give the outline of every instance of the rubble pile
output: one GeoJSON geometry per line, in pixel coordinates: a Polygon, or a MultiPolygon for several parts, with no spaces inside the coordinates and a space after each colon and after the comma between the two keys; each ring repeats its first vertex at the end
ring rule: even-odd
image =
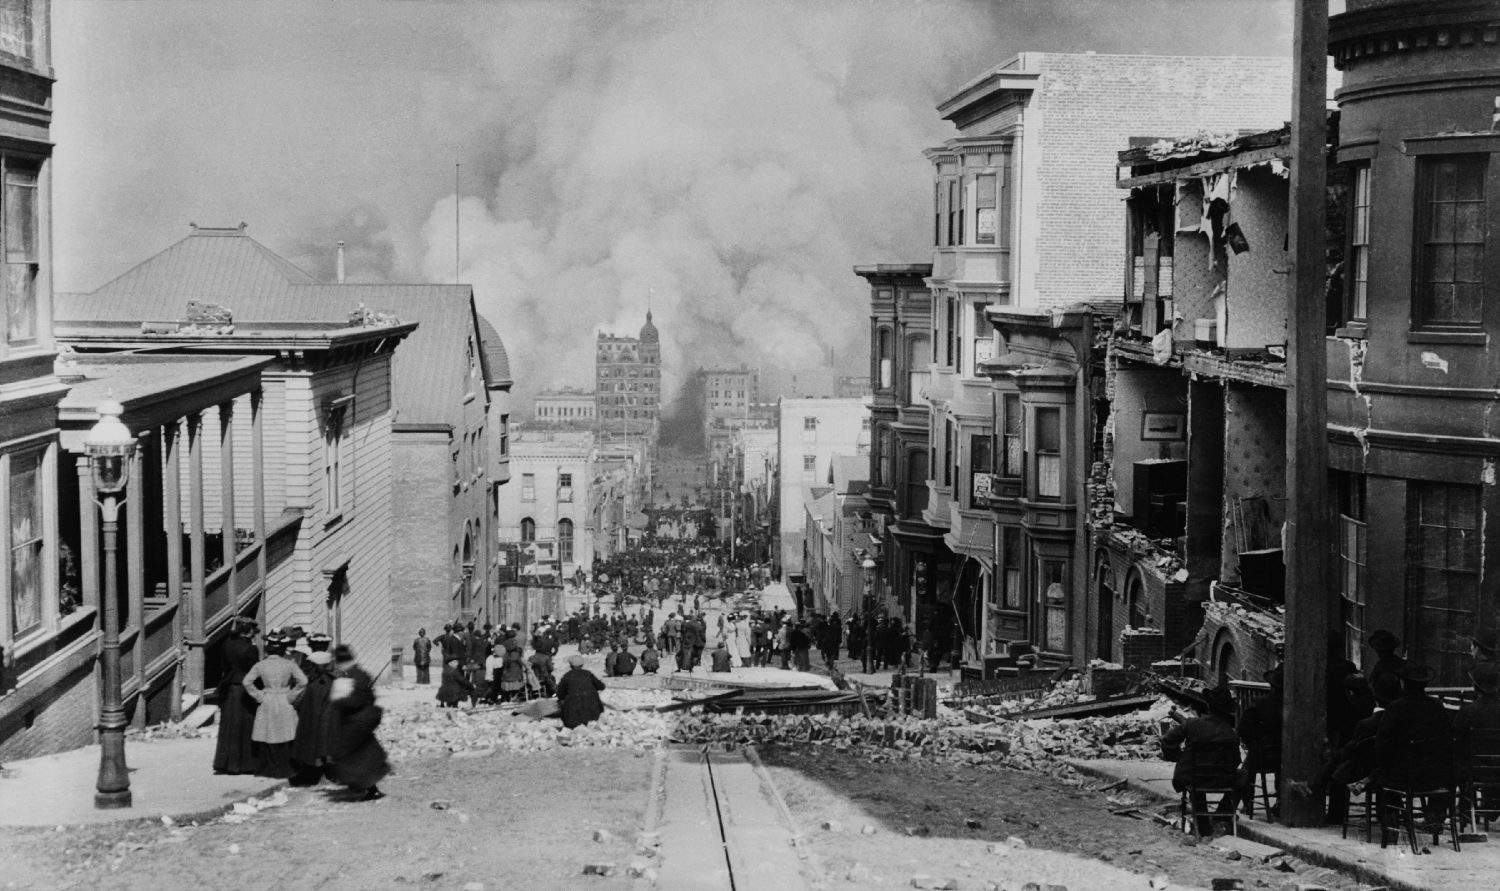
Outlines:
{"type": "Polygon", "coordinates": [[[993,696],[954,701],[956,705],[981,716],[997,717],[1013,715],[1032,710],[1092,701],[1095,697],[1085,692],[1081,677],[1057,682],[1045,690],[1028,692],[1011,698],[1003,698],[993,696]]]}
{"type": "Polygon", "coordinates": [[[671,698],[660,691],[628,691],[606,690],[602,696],[610,707],[597,722],[574,729],[564,729],[557,720],[540,720],[512,714],[509,708],[443,709],[428,706],[388,711],[377,735],[393,760],[468,754],[476,755],[502,751],[530,753],[565,747],[646,749],[656,745],[669,734],[671,716],[656,713],[652,707],[671,698]]]}
{"type": "Polygon", "coordinates": [[[1172,702],[1165,697],[1160,697],[1152,708],[1119,716],[1082,718],[1073,720],[1038,720],[1021,722],[1026,732],[1034,735],[1035,743],[1053,757],[1088,759],[1151,760],[1160,757],[1159,724],[1172,713],[1172,702]]]}

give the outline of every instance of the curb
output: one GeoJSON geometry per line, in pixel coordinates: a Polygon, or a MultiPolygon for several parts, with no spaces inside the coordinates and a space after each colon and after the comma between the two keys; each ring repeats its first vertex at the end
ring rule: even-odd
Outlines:
{"type": "Polygon", "coordinates": [[[236,804],[242,803],[252,798],[260,798],[290,787],[287,780],[279,780],[237,799],[205,809],[172,813],[156,813],[152,815],[128,816],[113,820],[85,822],[66,822],[39,824],[0,824],[0,830],[37,830],[52,831],[59,826],[69,829],[87,829],[93,827],[118,826],[136,824],[161,824],[162,817],[167,817],[180,826],[195,823],[202,824],[210,822],[231,812],[236,804]]]}
{"type": "MultiPolygon", "coordinates": [[[[1434,886],[1409,881],[1390,874],[1368,864],[1354,861],[1321,845],[1305,841],[1287,831],[1242,816],[1239,821],[1239,835],[1250,840],[1278,848],[1312,865],[1336,870],[1364,883],[1380,886],[1390,891],[1434,891],[1434,886]]],[[[1113,782],[1122,782],[1132,791],[1158,801],[1176,804],[1177,798],[1166,795],[1138,780],[1114,774],[1106,770],[1064,758],[1064,763],[1081,773],[1102,780],[1113,782]]]]}

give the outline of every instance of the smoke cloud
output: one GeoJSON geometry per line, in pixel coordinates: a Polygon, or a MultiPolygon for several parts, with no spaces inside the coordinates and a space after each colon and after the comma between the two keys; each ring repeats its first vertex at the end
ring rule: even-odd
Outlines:
{"type": "Polygon", "coordinates": [[[594,333],[635,333],[650,307],[662,334],[670,399],[691,368],[742,362],[767,369],[826,369],[857,373],[865,367],[867,295],[851,265],[925,259],[930,173],[920,151],[952,133],[933,108],[957,86],[1020,50],[1264,55],[1288,52],[1288,0],[869,0],[586,3],[317,3],[196,4],[78,0],[54,5],[56,88],[56,279],[63,290],[91,289],[185,234],[187,224],[250,224],[250,233],[319,276],[331,279],[334,241],[347,242],[351,280],[454,281],[454,203],[462,220],[461,280],[473,282],[480,305],[506,339],[521,395],[559,384],[591,386],[594,333]]]}

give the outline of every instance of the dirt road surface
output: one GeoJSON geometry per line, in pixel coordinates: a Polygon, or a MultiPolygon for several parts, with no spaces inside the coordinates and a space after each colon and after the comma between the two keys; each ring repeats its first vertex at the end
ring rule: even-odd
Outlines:
{"type": "Polygon", "coordinates": [[[768,746],[759,753],[805,835],[810,851],[820,862],[829,887],[913,887],[913,879],[922,874],[938,882],[953,877],[960,889],[1020,889],[1027,883],[1062,885],[1073,891],[1149,889],[1151,878],[1165,877],[1173,888],[1210,888],[1214,878],[1239,878],[1246,888],[1292,888],[1301,883],[1333,889],[1357,889],[1360,885],[1333,872],[1291,860],[1292,873],[1251,856],[1227,854],[1207,844],[1187,846],[1184,834],[1152,822],[1113,815],[1104,794],[1034,774],[912,762],[872,765],[826,749],[787,750],[768,746]],[[1026,849],[1006,844],[1011,836],[1025,841],[1026,849]]]}
{"type": "Polygon", "coordinates": [[[531,756],[505,754],[406,762],[382,787],[389,797],[373,803],[344,803],[324,791],[291,791],[287,805],[258,813],[239,824],[218,822],[196,827],[170,827],[157,823],[47,831],[10,831],[0,836],[0,888],[181,889],[453,889],[477,882],[490,889],[624,888],[633,881],[625,875],[650,781],[650,754],[621,750],[559,750],[531,756]],[[618,876],[582,876],[585,863],[610,861],[619,865],[618,876]],[[614,837],[601,843],[593,840],[594,829],[607,829],[614,837]]]}

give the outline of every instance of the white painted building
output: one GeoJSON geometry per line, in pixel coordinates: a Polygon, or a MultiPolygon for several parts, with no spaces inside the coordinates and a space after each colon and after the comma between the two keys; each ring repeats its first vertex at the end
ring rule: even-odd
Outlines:
{"type": "Polygon", "coordinates": [[[778,403],[777,463],[779,482],[779,558],[784,575],[802,574],[803,540],[806,526],[804,496],[805,487],[829,479],[830,467],[834,455],[868,455],[870,442],[870,398],[783,398],[778,403]]]}

